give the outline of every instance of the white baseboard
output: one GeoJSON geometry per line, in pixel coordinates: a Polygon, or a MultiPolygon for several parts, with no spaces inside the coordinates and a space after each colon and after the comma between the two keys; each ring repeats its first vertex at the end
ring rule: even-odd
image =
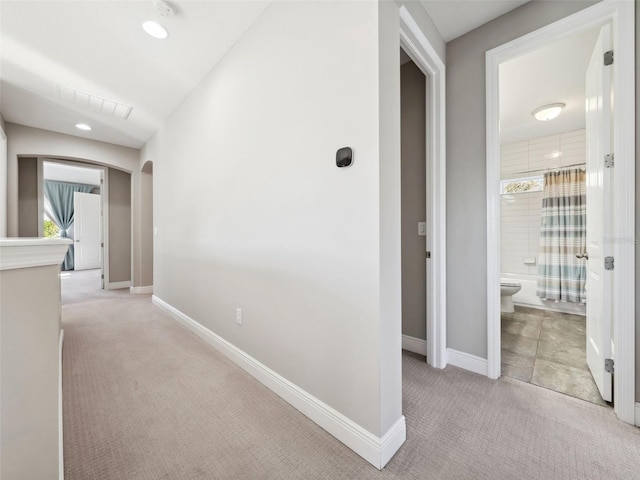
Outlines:
{"type": "Polygon", "coordinates": [[[640,427],[640,403],[636,401],[635,406],[635,425],[640,427]]]}
{"type": "Polygon", "coordinates": [[[462,352],[449,348],[447,348],[447,363],[463,369],[467,370],[486,376],[488,375],[488,362],[487,360],[468,353],[462,352]]]}
{"type": "Polygon", "coordinates": [[[63,346],[64,336],[64,330],[61,329],[59,336],[59,384],[58,407],[58,418],[59,422],[58,426],[59,432],[59,436],[58,440],[59,444],[59,480],[64,480],[64,456],[63,451],[64,447],[63,438],[63,405],[62,382],[63,384],[62,363],[63,346]]]}
{"type": "Polygon", "coordinates": [[[406,440],[406,428],[405,417],[401,416],[391,428],[381,437],[377,437],[328,405],[294,384],[224,339],[167,303],[154,295],[151,301],[184,326],[222,353],[255,378],[309,418],[377,468],[382,469],[406,440]]]}
{"type": "Polygon", "coordinates": [[[427,354],[427,347],[426,340],[402,334],[402,349],[418,354],[426,356],[427,354]]]}
{"type": "Polygon", "coordinates": [[[111,282],[107,284],[107,290],[113,290],[117,289],[130,288],[131,284],[131,281],[122,281],[120,282],[111,282]]]}
{"type": "Polygon", "coordinates": [[[130,293],[133,294],[152,294],[153,292],[153,285],[148,285],[150,286],[141,286],[137,287],[131,286],[130,289],[130,293]]]}

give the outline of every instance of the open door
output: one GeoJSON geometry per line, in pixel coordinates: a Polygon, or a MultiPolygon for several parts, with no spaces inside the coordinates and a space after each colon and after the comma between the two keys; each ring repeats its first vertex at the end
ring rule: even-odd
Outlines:
{"type": "Polygon", "coordinates": [[[81,270],[102,268],[101,243],[101,236],[100,195],[86,193],[74,192],[74,234],[75,238],[74,249],[74,266],[75,270],[81,270]]]}
{"type": "Polygon", "coordinates": [[[611,208],[610,168],[605,167],[605,156],[610,154],[611,130],[611,67],[605,66],[604,55],[610,48],[610,28],[607,24],[601,30],[586,73],[586,126],[587,156],[587,183],[586,187],[587,203],[587,275],[586,286],[587,300],[586,349],[587,363],[603,399],[612,402],[612,375],[605,370],[605,359],[611,358],[611,273],[605,269],[605,259],[608,247],[604,240],[610,230],[611,208]]]}

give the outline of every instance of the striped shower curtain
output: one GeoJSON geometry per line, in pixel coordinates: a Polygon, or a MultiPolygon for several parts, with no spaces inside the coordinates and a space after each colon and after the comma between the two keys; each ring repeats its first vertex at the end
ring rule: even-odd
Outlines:
{"type": "Polygon", "coordinates": [[[538,264],[537,296],[546,300],[576,303],[585,303],[586,260],[576,258],[576,254],[586,252],[586,172],[578,167],[554,172],[547,172],[544,176],[544,189],[541,218],[540,249],[538,264]]]}

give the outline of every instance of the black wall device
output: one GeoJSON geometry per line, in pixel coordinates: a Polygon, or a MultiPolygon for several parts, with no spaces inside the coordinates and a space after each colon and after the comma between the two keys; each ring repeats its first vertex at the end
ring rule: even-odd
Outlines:
{"type": "Polygon", "coordinates": [[[337,167],[346,167],[352,164],[353,153],[351,147],[344,147],[337,150],[336,157],[336,163],[337,167]]]}

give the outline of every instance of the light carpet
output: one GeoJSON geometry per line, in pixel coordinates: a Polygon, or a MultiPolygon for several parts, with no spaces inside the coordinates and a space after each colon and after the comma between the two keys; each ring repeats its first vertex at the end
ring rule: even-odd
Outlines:
{"type": "Polygon", "coordinates": [[[63,282],[63,327],[65,331],[63,370],[65,473],[66,480],[251,479],[564,479],[640,479],[640,430],[618,421],[609,409],[504,377],[496,381],[452,367],[441,370],[430,369],[419,355],[403,354],[403,411],[407,421],[407,441],[382,471],[377,470],[204,342],[153,306],[148,295],[128,295],[128,290],[92,293],[86,285],[92,274],[79,273],[63,282]]]}

